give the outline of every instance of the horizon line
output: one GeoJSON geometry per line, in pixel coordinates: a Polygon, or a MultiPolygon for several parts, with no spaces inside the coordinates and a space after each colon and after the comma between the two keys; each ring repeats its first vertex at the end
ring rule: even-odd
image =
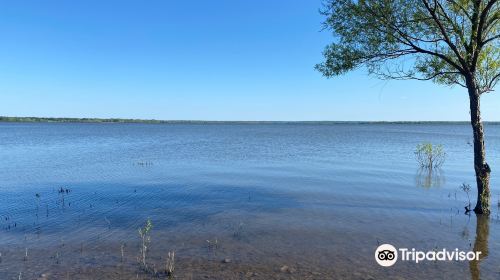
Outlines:
{"type": "MultiPolygon", "coordinates": [[[[300,123],[335,124],[350,123],[354,124],[375,123],[391,123],[410,124],[427,123],[432,124],[445,123],[468,124],[471,122],[469,121],[458,120],[454,121],[447,120],[425,121],[407,121],[403,120],[393,121],[371,120],[371,121],[364,120],[358,121],[354,120],[350,121],[342,120],[203,120],[173,119],[169,120],[155,119],[125,118],[104,118],[84,117],[80,118],[76,117],[35,117],[31,116],[25,117],[0,116],[0,122],[14,122],[33,123],[40,122],[47,123],[51,122],[56,123],[140,123],[163,124],[179,124],[212,123],[264,123],[300,123]]],[[[496,124],[500,124],[500,121],[483,121],[483,123],[496,124]]]]}

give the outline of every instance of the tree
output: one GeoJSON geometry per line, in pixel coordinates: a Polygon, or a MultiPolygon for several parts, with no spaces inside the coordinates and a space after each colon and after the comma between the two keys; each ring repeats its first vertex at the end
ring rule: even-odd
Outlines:
{"type": "Polygon", "coordinates": [[[478,194],[477,203],[474,209],[477,214],[490,213],[490,193],[489,184],[491,171],[485,157],[484,131],[480,111],[480,98],[483,94],[493,91],[500,78],[500,0],[325,0],[321,13],[326,17],[324,28],[333,32],[334,41],[324,49],[324,61],[315,67],[326,77],[338,76],[361,66],[367,67],[369,73],[383,79],[416,80],[427,80],[450,86],[458,85],[467,89],[470,102],[470,113],[474,144],[474,164],[478,194]]]}

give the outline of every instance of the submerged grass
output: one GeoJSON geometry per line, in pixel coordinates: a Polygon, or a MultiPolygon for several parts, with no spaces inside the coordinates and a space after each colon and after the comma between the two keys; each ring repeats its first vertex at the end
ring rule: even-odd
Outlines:
{"type": "Polygon", "coordinates": [[[168,252],[165,267],[165,272],[168,278],[173,278],[174,273],[175,269],[175,251],[171,251],[173,252],[168,252]]]}
{"type": "Polygon", "coordinates": [[[471,190],[471,186],[469,184],[463,183],[460,187],[461,190],[466,193],[468,201],[468,205],[466,207],[465,205],[466,213],[467,213],[471,211],[471,205],[470,196],[469,194],[471,190]]]}
{"type": "Polygon", "coordinates": [[[143,227],[138,229],[139,235],[141,239],[141,245],[138,258],[141,265],[144,270],[148,270],[147,259],[147,255],[149,250],[149,246],[151,242],[151,240],[150,233],[153,227],[152,221],[148,218],[146,222],[143,227]]]}

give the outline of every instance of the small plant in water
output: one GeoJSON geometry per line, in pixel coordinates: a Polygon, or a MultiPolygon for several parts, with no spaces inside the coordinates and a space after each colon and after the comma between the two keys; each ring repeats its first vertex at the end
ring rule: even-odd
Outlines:
{"type": "Polygon", "coordinates": [[[415,152],[414,152],[416,159],[423,168],[430,168],[428,169],[438,168],[445,162],[446,154],[442,145],[434,145],[430,143],[423,143],[417,145],[415,152]]]}
{"type": "Polygon", "coordinates": [[[233,233],[233,235],[237,240],[238,238],[238,240],[242,238],[243,230],[244,223],[240,222],[235,229],[233,233]]]}
{"type": "Polygon", "coordinates": [[[471,190],[471,186],[469,184],[463,183],[460,187],[460,189],[466,193],[468,200],[468,204],[469,205],[465,206],[466,212],[467,213],[471,211],[471,207],[470,196],[469,194],[471,190]]]}
{"type": "Polygon", "coordinates": [[[108,225],[108,229],[111,229],[111,222],[106,218],[108,217],[104,217],[104,219],[108,225]]]}
{"type": "Polygon", "coordinates": [[[175,268],[175,251],[171,251],[173,252],[168,252],[166,262],[165,268],[165,272],[168,278],[173,278],[173,276],[175,268]]]}
{"type": "Polygon", "coordinates": [[[210,255],[212,252],[214,256],[217,256],[217,250],[219,246],[217,237],[214,241],[210,240],[206,240],[207,244],[207,253],[210,255]]]}
{"type": "Polygon", "coordinates": [[[151,229],[152,231],[153,225],[150,219],[148,217],[148,219],[143,227],[138,229],[139,234],[141,239],[141,244],[139,260],[143,268],[147,270],[147,254],[149,249],[149,245],[151,241],[150,234],[151,229]]]}
{"type": "Polygon", "coordinates": [[[126,244],[124,243],[121,244],[121,250],[120,248],[121,252],[121,262],[125,261],[124,260],[124,252],[126,244]]]}

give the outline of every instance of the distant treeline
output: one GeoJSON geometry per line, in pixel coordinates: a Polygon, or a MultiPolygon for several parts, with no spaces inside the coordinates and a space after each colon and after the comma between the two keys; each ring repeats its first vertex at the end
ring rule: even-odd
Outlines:
{"type": "MultiPolygon", "coordinates": [[[[14,117],[0,116],[0,122],[15,122],[38,123],[139,123],[162,124],[244,124],[471,124],[467,121],[214,121],[192,120],[166,120],[144,119],[103,118],[65,118],[43,117],[14,117]]],[[[500,124],[500,122],[484,122],[488,124],[500,124]]]]}
{"type": "Polygon", "coordinates": [[[112,118],[107,119],[99,118],[64,118],[42,117],[14,117],[0,116],[0,122],[49,122],[66,123],[64,122],[71,123],[166,123],[169,121],[155,120],[130,119],[112,118]]]}

